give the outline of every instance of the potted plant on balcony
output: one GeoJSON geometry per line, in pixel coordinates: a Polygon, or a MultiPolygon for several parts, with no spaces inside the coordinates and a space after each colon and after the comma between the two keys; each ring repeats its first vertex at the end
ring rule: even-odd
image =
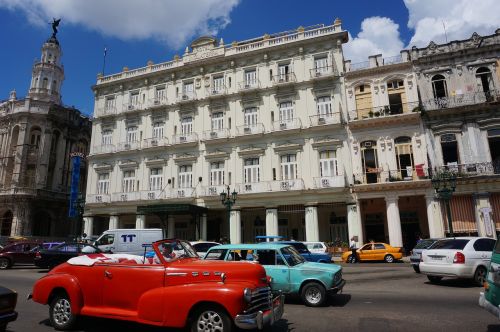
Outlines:
{"type": "Polygon", "coordinates": [[[379,117],[381,115],[380,111],[375,111],[374,113],[375,117],[379,117]]]}
{"type": "Polygon", "coordinates": [[[374,113],[371,109],[368,113],[368,114],[370,118],[374,116],[374,113]]]}

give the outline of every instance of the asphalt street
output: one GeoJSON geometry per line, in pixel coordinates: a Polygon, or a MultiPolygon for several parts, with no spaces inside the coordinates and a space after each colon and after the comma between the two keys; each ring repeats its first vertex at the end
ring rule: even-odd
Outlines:
{"type": "MultiPolygon", "coordinates": [[[[477,305],[480,289],[468,281],[454,280],[445,280],[439,285],[429,284],[425,276],[417,274],[405,263],[383,264],[371,263],[344,265],[344,277],[347,281],[344,292],[331,298],[328,306],[317,308],[306,307],[297,299],[287,299],[284,316],[270,331],[452,331],[500,331],[500,321],[477,305]]],[[[21,267],[10,270],[0,271],[0,284],[14,289],[19,293],[18,309],[19,317],[17,321],[9,324],[7,331],[17,332],[36,331],[54,331],[48,320],[48,307],[26,300],[34,281],[44,275],[45,271],[34,268],[21,267]]],[[[88,332],[109,332],[113,331],[128,332],[138,331],[143,332],[157,332],[166,330],[125,322],[88,318],[81,320],[77,331],[88,332]]]]}

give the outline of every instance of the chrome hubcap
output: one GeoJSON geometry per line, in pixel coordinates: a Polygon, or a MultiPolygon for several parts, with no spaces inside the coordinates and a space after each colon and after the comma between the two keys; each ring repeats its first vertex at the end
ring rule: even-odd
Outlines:
{"type": "Polygon", "coordinates": [[[485,279],[486,271],[482,269],[480,269],[477,274],[477,278],[478,282],[482,284],[483,282],[484,284],[485,279]]]}
{"type": "Polygon", "coordinates": [[[386,259],[387,262],[391,263],[393,261],[393,257],[391,256],[387,256],[386,259]]]}
{"type": "Polygon", "coordinates": [[[321,293],[318,288],[312,287],[314,288],[309,288],[306,292],[306,298],[309,303],[316,304],[320,302],[321,300],[321,293]]]}
{"type": "Polygon", "coordinates": [[[54,321],[59,325],[63,325],[67,323],[71,318],[72,314],[71,313],[71,308],[69,300],[65,299],[60,299],[54,304],[53,315],[54,321]]]}
{"type": "Polygon", "coordinates": [[[211,311],[204,311],[199,317],[197,323],[197,331],[204,331],[208,332],[223,331],[223,322],[221,317],[217,312],[211,311]]]}

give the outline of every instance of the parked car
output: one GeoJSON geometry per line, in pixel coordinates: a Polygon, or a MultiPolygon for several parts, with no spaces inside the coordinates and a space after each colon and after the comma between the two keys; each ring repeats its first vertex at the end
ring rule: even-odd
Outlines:
{"type": "Polygon", "coordinates": [[[82,315],[124,320],[165,327],[179,328],[188,327],[190,331],[213,331],[230,332],[233,324],[240,328],[246,329],[265,328],[279,320],[283,313],[283,295],[272,297],[266,272],[263,267],[257,264],[248,264],[244,265],[228,262],[209,262],[200,260],[192,247],[188,242],[177,240],[161,240],[152,244],[158,264],[155,259],[147,259],[143,256],[126,254],[95,254],[76,257],[58,266],[35,283],[30,297],[36,302],[49,305],[49,317],[53,327],[58,330],[67,330],[73,327],[78,317],[82,315]],[[172,260],[165,251],[180,246],[183,250],[183,254],[172,260]]]}
{"type": "Polygon", "coordinates": [[[473,279],[477,285],[482,286],[486,278],[487,270],[495,243],[494,239],[483,237],[456,237],[454,238],[442,239],[435,243],[432,248],[423,252],[419,267],[421,273],[427,275],[430,282],[437,283],[441,281],[443,277],[462,278],[473,279]]]}
{"type": "Polygon", "coordinates": [[[17,302],[17,293],[12,290],[2,286],[0,286],[0,331],[5,331],[8,323],[13,321],[17,319],[18,314],[15,309],[17,302]]]}
{"type": "Polygon", "coordinates": [[[163,230],[159,228],[152,228],[148,229],[112,229],[104,231],[103,234],[92,244],[94,245],[104,252],[121,253],[140,255],[143,255],[143,244],[151,244],[154,242],[165,238],[163,230]]]}
{"type": "Polygon", "coordinates": [[[324,253],[328,253],[328,247],[325,242],[301,242],[306,245],[307,249],[312,253],[318,253],[320,254],[324,253]]]}
{"type": "Polygon", "coordinates": [[[34,263],[37,267],[42,268],[46,268],[51,269],[56,266],[66,261],[70,258],[91,253],[101,253],[102,251],[98,248],[92,245],[86,243],[74,242],[65,242],[49,249],[42,249],[35,253],[34,263]]]}
{"type": "Polygon", "coordinates": [[[0,250],[0,269],[7,269],[17,264],[34,264],[35,253],[31,250],[36,247],[40,244],[36,242],[28,242],[24,241],[22,242],[17,242],[6,245],[3,249],[0,250]]]}
{"type": "Polygon", "coordinates": [[[410,257],[410,262],[415,272],[420,273],[420,271],[419,266],[422,252],[427,249],[431,248],[434,243],[435,243],[440,239],[421,239],[416,245],[411,252],[410,257]]]}
{"type": "Polygon", "coordinates": [[[190,243],[196,251],[197,252],[199,257],[203,257],[210,248],[214,246],[220,245],[221,244],[216,242],[202,241],[192,241],[194,242],[190,242],[190,243]]]}
{"type": "Polygon", "coordinates": [[[295,241],[276,241],[271,243],[290,245],[294,247],[297,251],[305,260],[310,262],[327,263],[331,263],[332,259],[331,255],[326,253],[313,253],[309,251],[307,247],[303,242],[295,241]]]}
{"type": "Polygon", "coordinates": [[[495,247],[492,253],[489,267],[486,280],[484,284],[484,291],[480,293],[479,301],[479,305],[493,314],[500,319],[500,241],[497,240],[495,247]]]}
{"type": "MultiPolygon", "coordinates": [[[[401,259],[403,255],[402,248],[397,248],[385,243],[368,243],[363,246],[357,250],[357,261],[384,261],[388,263],[391,263],[401,259]]],[[[342,259],[345,262],[352,262],[352,251],[343,252],[342,259]]]]}
{"type": "Polygon", "coordinates": [[[212,247],[204,257],[204,260],[211,260],[239,261],[243,265],[260,263],[265,268],[267,275],[271,277],[271,287],[274,292],[282,291],[285,294],[298,294],[306,305],[315,307],[323,305],[327,298],[327,293],[335,294],[343,289],[345,282],[342,278],[342,268],[335,264],[327,264],[308,262],[297,251],[293,246],[285,244],[278,244],[274,242],[267,243],[223,245],[212,247]]]}

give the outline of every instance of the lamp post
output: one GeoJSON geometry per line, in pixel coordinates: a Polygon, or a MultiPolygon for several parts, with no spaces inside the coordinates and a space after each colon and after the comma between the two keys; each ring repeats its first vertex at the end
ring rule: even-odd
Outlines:
{"type": "Polygon", "coordinates": [[[431,182],[434,189],[438,197],[445,202],[448,222],[450,238],[454,236],[452,222],[452,218],[450,205],[450,201],[455,190],[456,186],[456,174],[447,170],[442,172],[438,173],[432,178],[431,182]]]}
{"type": "Polygon", "coordinates": [[[85,197],[80,193],[79,192],[78,198],[75,203],[77,211],[76,230],[76,237],[81,236],[82,234],[82,226],[83,218],[85,203],[85,197]]]}
{"type": "Polygon", "coordinates": [[[232,206],[234,205],[237,197],[237,193],[234,189],[232,193],[231,194],[229,184],[226,189],[227,192],[224,192],[224,191],[220,193],[220,197],[222,205],[226,206],[227,212],[227,216],[228,224],[230,221],[230,215],[232,206]]]}

